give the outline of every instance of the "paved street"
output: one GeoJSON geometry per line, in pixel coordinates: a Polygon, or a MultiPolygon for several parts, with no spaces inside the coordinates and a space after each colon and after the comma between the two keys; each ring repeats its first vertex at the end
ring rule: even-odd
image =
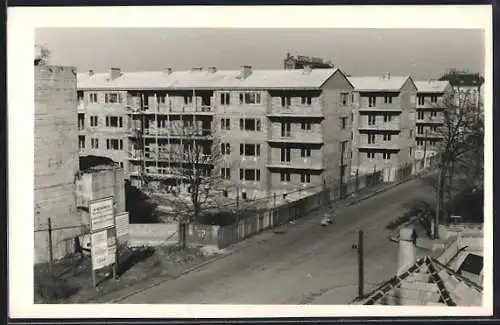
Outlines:
{"type": "Polygon", "coordinates": [[[421,180],[413,180],[376,196],[339,210],[334,224],[324,228],[319,225],[320,214],[299,220],[295,225],[288,225],[285,234],[275,234],[271,231],[252,238],[241,244],[246,246],[244,250],[210,264],[175,280],[167,281],[158,286],[139,293],[128,298],[120,303],[187,303],[222,304],[347,304],[357,295],[357,253],[351,247],[357,240],[357,229],[363,229],[365,233],[365,291],[371,290],[394,274],[397,268],[398,246],[385,238],[390,233],[385,228],[386,224],[404,213],[403,206],[417,198],[433,196],[432,190],[424,185],[421,180]]]}

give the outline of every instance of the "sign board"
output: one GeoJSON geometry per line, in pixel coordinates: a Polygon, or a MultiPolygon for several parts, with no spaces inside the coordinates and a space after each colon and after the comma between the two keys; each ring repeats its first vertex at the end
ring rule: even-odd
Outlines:
{"type": "Polygon", "coordinates": [[[91,234],[91,239],[92,247],[91,251],[92,255],[92,269],[95,270],[100,269],[109,265],[108,250],[108,241],[107,237],[108,231],[105,230],[91,234]]]}
{"type": "Polygon", "coordinates": [[[130,213],[127,212],[120,214],[119,213],[116,217],[116,230],[117,238],[119,239],[125,237],[129,234],[129,214],[130,213]]]}
{"type": "Polygon", "coordinates": [[[91,227],[91,232],[95,232],[114,225],[113,197],[104,199],[92,201],[89,206],[90,221],[91,227]]]}

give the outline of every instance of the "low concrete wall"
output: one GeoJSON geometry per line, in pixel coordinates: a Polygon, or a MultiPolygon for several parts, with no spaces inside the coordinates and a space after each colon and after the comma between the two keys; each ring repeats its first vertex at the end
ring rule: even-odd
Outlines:
{"type": "Polygon", "coordinates": [[[128,240],[128,244],[130,247],[149,246],[157,246],[170,244],[174,244],[178,242],[178,236],[177,231],[178,229],[177,224],[130,224],[130,230],[128,240]]]}

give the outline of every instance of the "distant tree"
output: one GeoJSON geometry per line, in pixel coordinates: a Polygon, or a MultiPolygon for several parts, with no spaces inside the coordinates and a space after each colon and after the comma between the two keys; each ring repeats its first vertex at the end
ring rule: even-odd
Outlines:
{"type": "Polygon", "coordinates": [[[51,52],[50,51],[46,46],[42,45],[35,45],[35,65],[44,65],[48,64],[51,52]]]}

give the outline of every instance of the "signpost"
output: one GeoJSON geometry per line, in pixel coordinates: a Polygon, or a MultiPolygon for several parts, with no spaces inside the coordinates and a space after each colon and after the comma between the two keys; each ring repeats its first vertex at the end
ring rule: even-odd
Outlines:
{"type": "Polygon", "coordinates": [[[96,276],[95,271],[113,264],[113,276],[116,277],[116,263],[117,241],[117,236],[115,214],[113,205],[114,201],[114,197],[109,197],[107,198],[91,201],[89,205],[91,241],[92,278],[94,287],[96,287],[96,276]]]}

